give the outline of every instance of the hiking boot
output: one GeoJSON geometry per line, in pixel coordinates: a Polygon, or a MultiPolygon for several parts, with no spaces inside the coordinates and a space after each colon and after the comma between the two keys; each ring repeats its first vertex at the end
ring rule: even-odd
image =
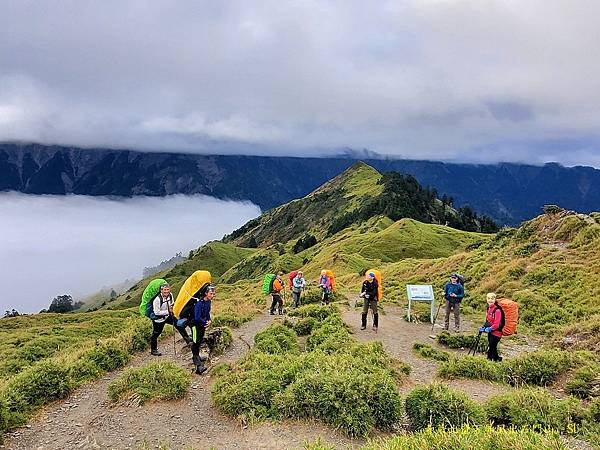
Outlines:
{"type": "Polygon", "coordinates": [[[373,331],[377,332],[378,328],[376,325],[373,325],[372,330],[373,328],[373,331]]]}
{"type": "Polygon", "coordinates": [[[162,354],[157,349],[153,349],[152,351],[151,349],[151,355],[154,356],[161,356],[162,354]]]}
{"type": "Polygon", "coordinates": [[[364,330],[366,329],[366,325],[361,325],[361,328],[359,329],[364,330]]]}
{"type": "Polygon", "coordinates": [[[275,312],[271,310],[270,313],[270,315],[275,315],[275,312]]]}
{"type": "Polygon", "coordinates": [[[206,366],[202,365],[197,365],[196,368],[195,373],[199,375],[201,375],[208,370],[206,366]]]}

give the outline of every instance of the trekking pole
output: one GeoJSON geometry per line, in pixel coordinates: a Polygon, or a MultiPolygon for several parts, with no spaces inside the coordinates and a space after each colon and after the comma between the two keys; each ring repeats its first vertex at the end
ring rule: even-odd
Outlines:
{"type": "Polygon", "coordinates": [[[469,351],[468,355],[470,355],[471,351],[473,352],[473,356],[477,355],[476,354],[477,349],[479,345],[480,339],[482,333],[480,330],[476,338],[473,343],[471,348],[469,351]]]}

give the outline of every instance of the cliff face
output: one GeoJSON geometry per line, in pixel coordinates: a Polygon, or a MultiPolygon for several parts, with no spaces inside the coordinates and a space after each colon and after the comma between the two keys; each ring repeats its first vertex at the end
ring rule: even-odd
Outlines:
{"type": "MultiPolygon", "coordinates": [[[[346,158],[306,158],[206,155],[140,152],[125,150],[88,149],[32,144],[0,144],[0,190],[11,190],[35,194],[67,194],[131,196],[136,195],[162,196],[172,194],[204,194],[226,199],[249,200],[265,210],[305,195],[351,166],[357,160],[346,158]]],[[[555,203],[567,208],[587,212],[600,208],[600,170],[587,167],[566,168],[556,164],[537,166],[514,164],[476,165],[404,160],[367,160],[366,162],[380,171],[394,170],[414,175],[421,184],[437,188],[440,196],[444,194],[454,198],[455,206],[470,204],[480,213],[489,215],[500,223],[515,224],[539,214],[544,203],[555,203]]]]}

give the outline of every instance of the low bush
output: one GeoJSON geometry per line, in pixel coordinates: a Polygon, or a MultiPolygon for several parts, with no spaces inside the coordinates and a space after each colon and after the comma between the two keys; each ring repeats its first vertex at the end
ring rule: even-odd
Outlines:
{"type": "MultiPolygon", "coordinates": [[[[527,430],[521,430],[498,428],[493,428],[489,426],[477,427],[464,426],[466,427],[447,430],[428,428],[415,434],[400,434],[389,439],[371,442],[364,446],[362,450],[461,450],[484,449],[488,450],[499,449],[524,450],[542,449],[547,450],[568,450],[562,442],[559,434],[555,432],[538,432],[527,430]]],[[[328,447],[307,447],[315,450],[328,447]]]]}
{"type": "Polygon", "coordinates": [[[432,384],[425,386],[417,387],[409,393],[405,401],[405,410],[413,430],[420,430],[430,427],[442,427],[446,429],[468,425],[482,425],[487,421],[482,407],[467,397],[464,393],[455,391],[442,384],[432,384]]]}
{"type": "Polygon", "coordinates": [[[212,330],[217,331],[213,340],[210,347],[210,356],[218,356],[224,353],[224,351],[230,347],[233,341],[233,336],[232,332],[230,328],[226,326],[221,326],[212,330]]]}
{"type": "Polygon", "coordinates": [[[226,326],[234,328],[238,328],[247,321],[251,320],[251,316],[242,316],[236,313],[232,312],[225,312],[214,315],[212,318],[212,325],[216,327],[222,327],[226,326]]]}
{"type": "Polygon", "coordinates": [[[101,371],[112,371],[125,365],[129,360],[129,349],[124,347],[122,343],[117,339],[108,339],[103,342],[99,343],[85,354],[82,358],[83,361],[87,360],[92,363],[92,366],[96,366],[101,371]]]}
{"type": "Polygon", "coordinates": [[[558,376],[566,372],[578,360],[578,354],[572,355],[566,352],[555,350],[538,350],[538,351],[522,355],[512,360],[497,363],[493,363],[481,357],[474,357],[470,356],[459,358],[452,358],[441,366],[438,374],[444,378],[459,378],[482,379],[499,382],[503,382],[515,386],[547,386],[556,380],[558,376]]]}
{"type": "Polygon", "coordinates": [[[289,315],[293,317],[312,317],[319,321],[321,321],[325,319],[331,315],[338,313],[338,308],[334,305],[321,306],[319,305],[306,305],[298,308],[289,312],[289,315]]]}
{"type": "Polygon", "coordinates": [[[298,336],[306,336],[310,334],[315,326],[316,326],[318,322],[315,318],[311,317],[305,317],[299,319],[293,326],[294,331],[296,332],[298,336]]]}
{"type": "Polygon", "coordinates": [[[332,353],[342,351],[348,347],[352,342],[347,326],[343,321],[339,315],[335,314],[330,316],[320,323],[311,333],[307,340],[306,347],[308,351],[318,349],[328,353],[332,353]]]}
{"type": "Polygon", "coordinates": [[[416,353],[425,358],[444,362],[450,360],[450,354],[447,352],[439,350],[428,344],[417,342],[413,344],[413,349],[416,353]]]}
{"type": "Polygon", "coordinates": [[[600,396],[600,365],[596,364],[589,364],[591,365],[586,365],[580,368],[575,371],[572,378],[568,380],[565,386],[565,389],[567,393],[579,398],[584,399],[600,396]]]}
{"type": "Polygon", "coordinates": [[[599,423],[600,423],[600,397],[595,397],[589,404],[589,411],[591,419],[599,423]]]}
{"type": "Polygon", "coordinates": [[[296,333],[286,326],[279,324],[275,324],[263,331],[256,334],[255,339],[255,348],[263,352],[271,354],[278,354],[297,353],[299,350],[296,333]]]}
{"type": "Polygon", "coordinates": [[[581,423],[585,415],[579,401],[571,397],[560,400],[555,399],[548,391],[540,388],[531,388],[527,389],[518,389],[512,392],[495,396],[488,400],[485,406],[488,417],[494,425],[513,426],[519,428],[527,428],[537,430],[553,429],[563,433],[575,431],[575,424],[581,423]]]}
{"type": "Polygon", "coordinates": [[[498,382],[503,381],[503,377],[498,363],[494,363],[481,357],[466,356],[458,358],[452,358],[440,366],[438,373],[442,378],[451,379],[457,378],[480,379],[498,382]]]}
{"type": "Polygon", "coordinates": [[[121,376],[109,384],[108,389],[109,398],[114,402],[126,400],[134,398],[138,400],[140,404],[153,400],[170,400],[180,398],[184,396],[191,383],[191,374],[187,371],[171,362],[153,362],[140,367],[127,369],[121,376]]]}
{"type": "MultiPolygon", "coordinates": [[[[304,292],[301,298],[301,304],[304,305],[313,304],[317,304],[321,303],[322,299],[322,293],[321,289],[315,288],[307,288],[304,292]]],[[[329,301],[331,302],[335,301],[335,294],[331,293],[329,296],[329,301]]]]}
{"type": "MultiPolygon", "coordinates": [[[[456,334],[452,334],[446,331],[441,331],[437,336],[437,342],[442,345],[452,349],[467,349],[472,348],[477,338],[477,335],[456,334]]],[[[478,348],[478,352],[483,352],[487,350],[487,340],[484,335],[480,340],[478,348]]]]}

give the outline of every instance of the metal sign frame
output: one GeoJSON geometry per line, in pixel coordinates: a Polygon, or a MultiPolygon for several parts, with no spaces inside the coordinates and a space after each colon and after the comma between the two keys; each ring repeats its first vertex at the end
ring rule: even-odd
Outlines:
{"type": "Polygon", "coordinates": [[[430,323],[434,323],[435,300],[434,293],[432,285],[406,285],[408,302],[408,310],[407,314],[409,322],[411,322],[412,302],[418,302],[416,301],[426,302],[430,302],[430,323]]]}

